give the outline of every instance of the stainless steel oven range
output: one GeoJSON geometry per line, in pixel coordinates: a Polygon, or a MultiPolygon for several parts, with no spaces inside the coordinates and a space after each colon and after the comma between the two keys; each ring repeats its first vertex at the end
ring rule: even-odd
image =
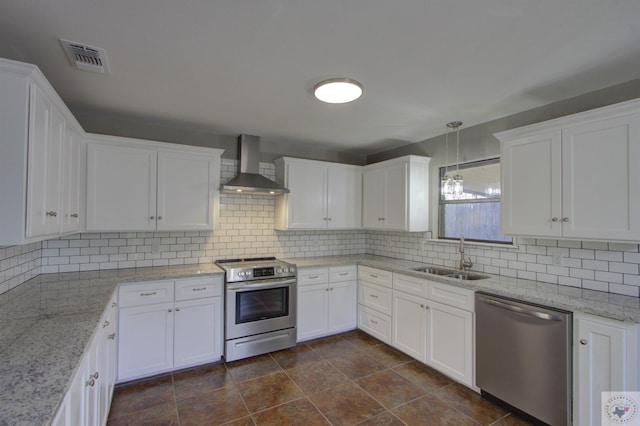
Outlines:
{"type": "Polygon", "coordinates": [[[220,260],[216,262],[225,272],[225,361],[232,361],[295,346],[296,342],[296,266],[272,257],[220,260]]]}

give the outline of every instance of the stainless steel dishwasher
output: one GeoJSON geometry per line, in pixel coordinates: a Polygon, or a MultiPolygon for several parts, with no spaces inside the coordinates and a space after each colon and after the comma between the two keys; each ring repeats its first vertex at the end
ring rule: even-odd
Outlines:
{"type": "Polygon", "coordinates": [[[483,392],[508,404],[550,425],[571,425],[572,331],[572,313],[520,302],[480,292],[475,295],[476,329],[476,384],[483,392]]]}

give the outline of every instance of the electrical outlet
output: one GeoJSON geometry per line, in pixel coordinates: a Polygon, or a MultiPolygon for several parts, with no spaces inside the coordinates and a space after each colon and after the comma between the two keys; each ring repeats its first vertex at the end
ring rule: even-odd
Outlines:
{"type": "Polygon", "coordinates": [[[552,253],[552,264],[555,266],[562,266],[564,257],[563,257],[561,252],[556,252],[552,253]]]}

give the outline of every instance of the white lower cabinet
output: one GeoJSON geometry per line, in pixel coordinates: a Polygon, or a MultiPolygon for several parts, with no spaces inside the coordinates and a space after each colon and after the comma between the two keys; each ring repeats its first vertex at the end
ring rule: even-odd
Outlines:
{"type": "Polygon", "coordinates": [[[115,325],[117,320],[116,295],[114,295],[103,314],[91,341],[85,350],[80,365],[64,398],[52,422],[53,426],[101,426],[106,424],[113,391],[115,376],[115,325]]]}
{"type": "Polygon", "coordinates": [[[158,373],[219,360],[222,355],[223,337],[223,325],[222,276],[212,276],[170,281],[159,281],[144,283],[123,284],[118,288],[120,293],[118,360],[118,381],[121,382],[152,375],[158,373]]]}
{"type": "Polygon", "coordinates": [[[350,330],[356,328],[356,313],[357,295],[356,266],[351,265],[328,268],[307,268],[298,270],[297,341],[302,341],[350,330]]]}
{"type": "Polygon", "coordinates": [[[427,330],[427,303],[426,299],[403,293],[395,290],[393,293],[393,322],[392,345],[396,348],[416,359],[425,363],[427,330]]]}
{"type": "Polygon", "coordinates": [[[574,392],[573,396],[574,406],[574,425],[595,426],[600,425],[603,419],[602,412],[602,392],[635,392],[640,391],[638,350],[639,324],[622,322],[586,314],[574,313],[574,392]]]}

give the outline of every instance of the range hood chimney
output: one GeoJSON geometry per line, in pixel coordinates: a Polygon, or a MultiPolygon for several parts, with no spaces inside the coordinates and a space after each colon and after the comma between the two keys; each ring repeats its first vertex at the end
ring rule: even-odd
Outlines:
{"type": "Polygon", "coordinates": [[[289,190],[281,185],[259,174],[260,148],[260,140],[258,136],[241,134],[238,139],[238,147],[239,171],[238,175],[225,184],[221,185],[221,192],[228,193],[244,193],[255,194],[278,195],[289,193],[289,190]]]}

